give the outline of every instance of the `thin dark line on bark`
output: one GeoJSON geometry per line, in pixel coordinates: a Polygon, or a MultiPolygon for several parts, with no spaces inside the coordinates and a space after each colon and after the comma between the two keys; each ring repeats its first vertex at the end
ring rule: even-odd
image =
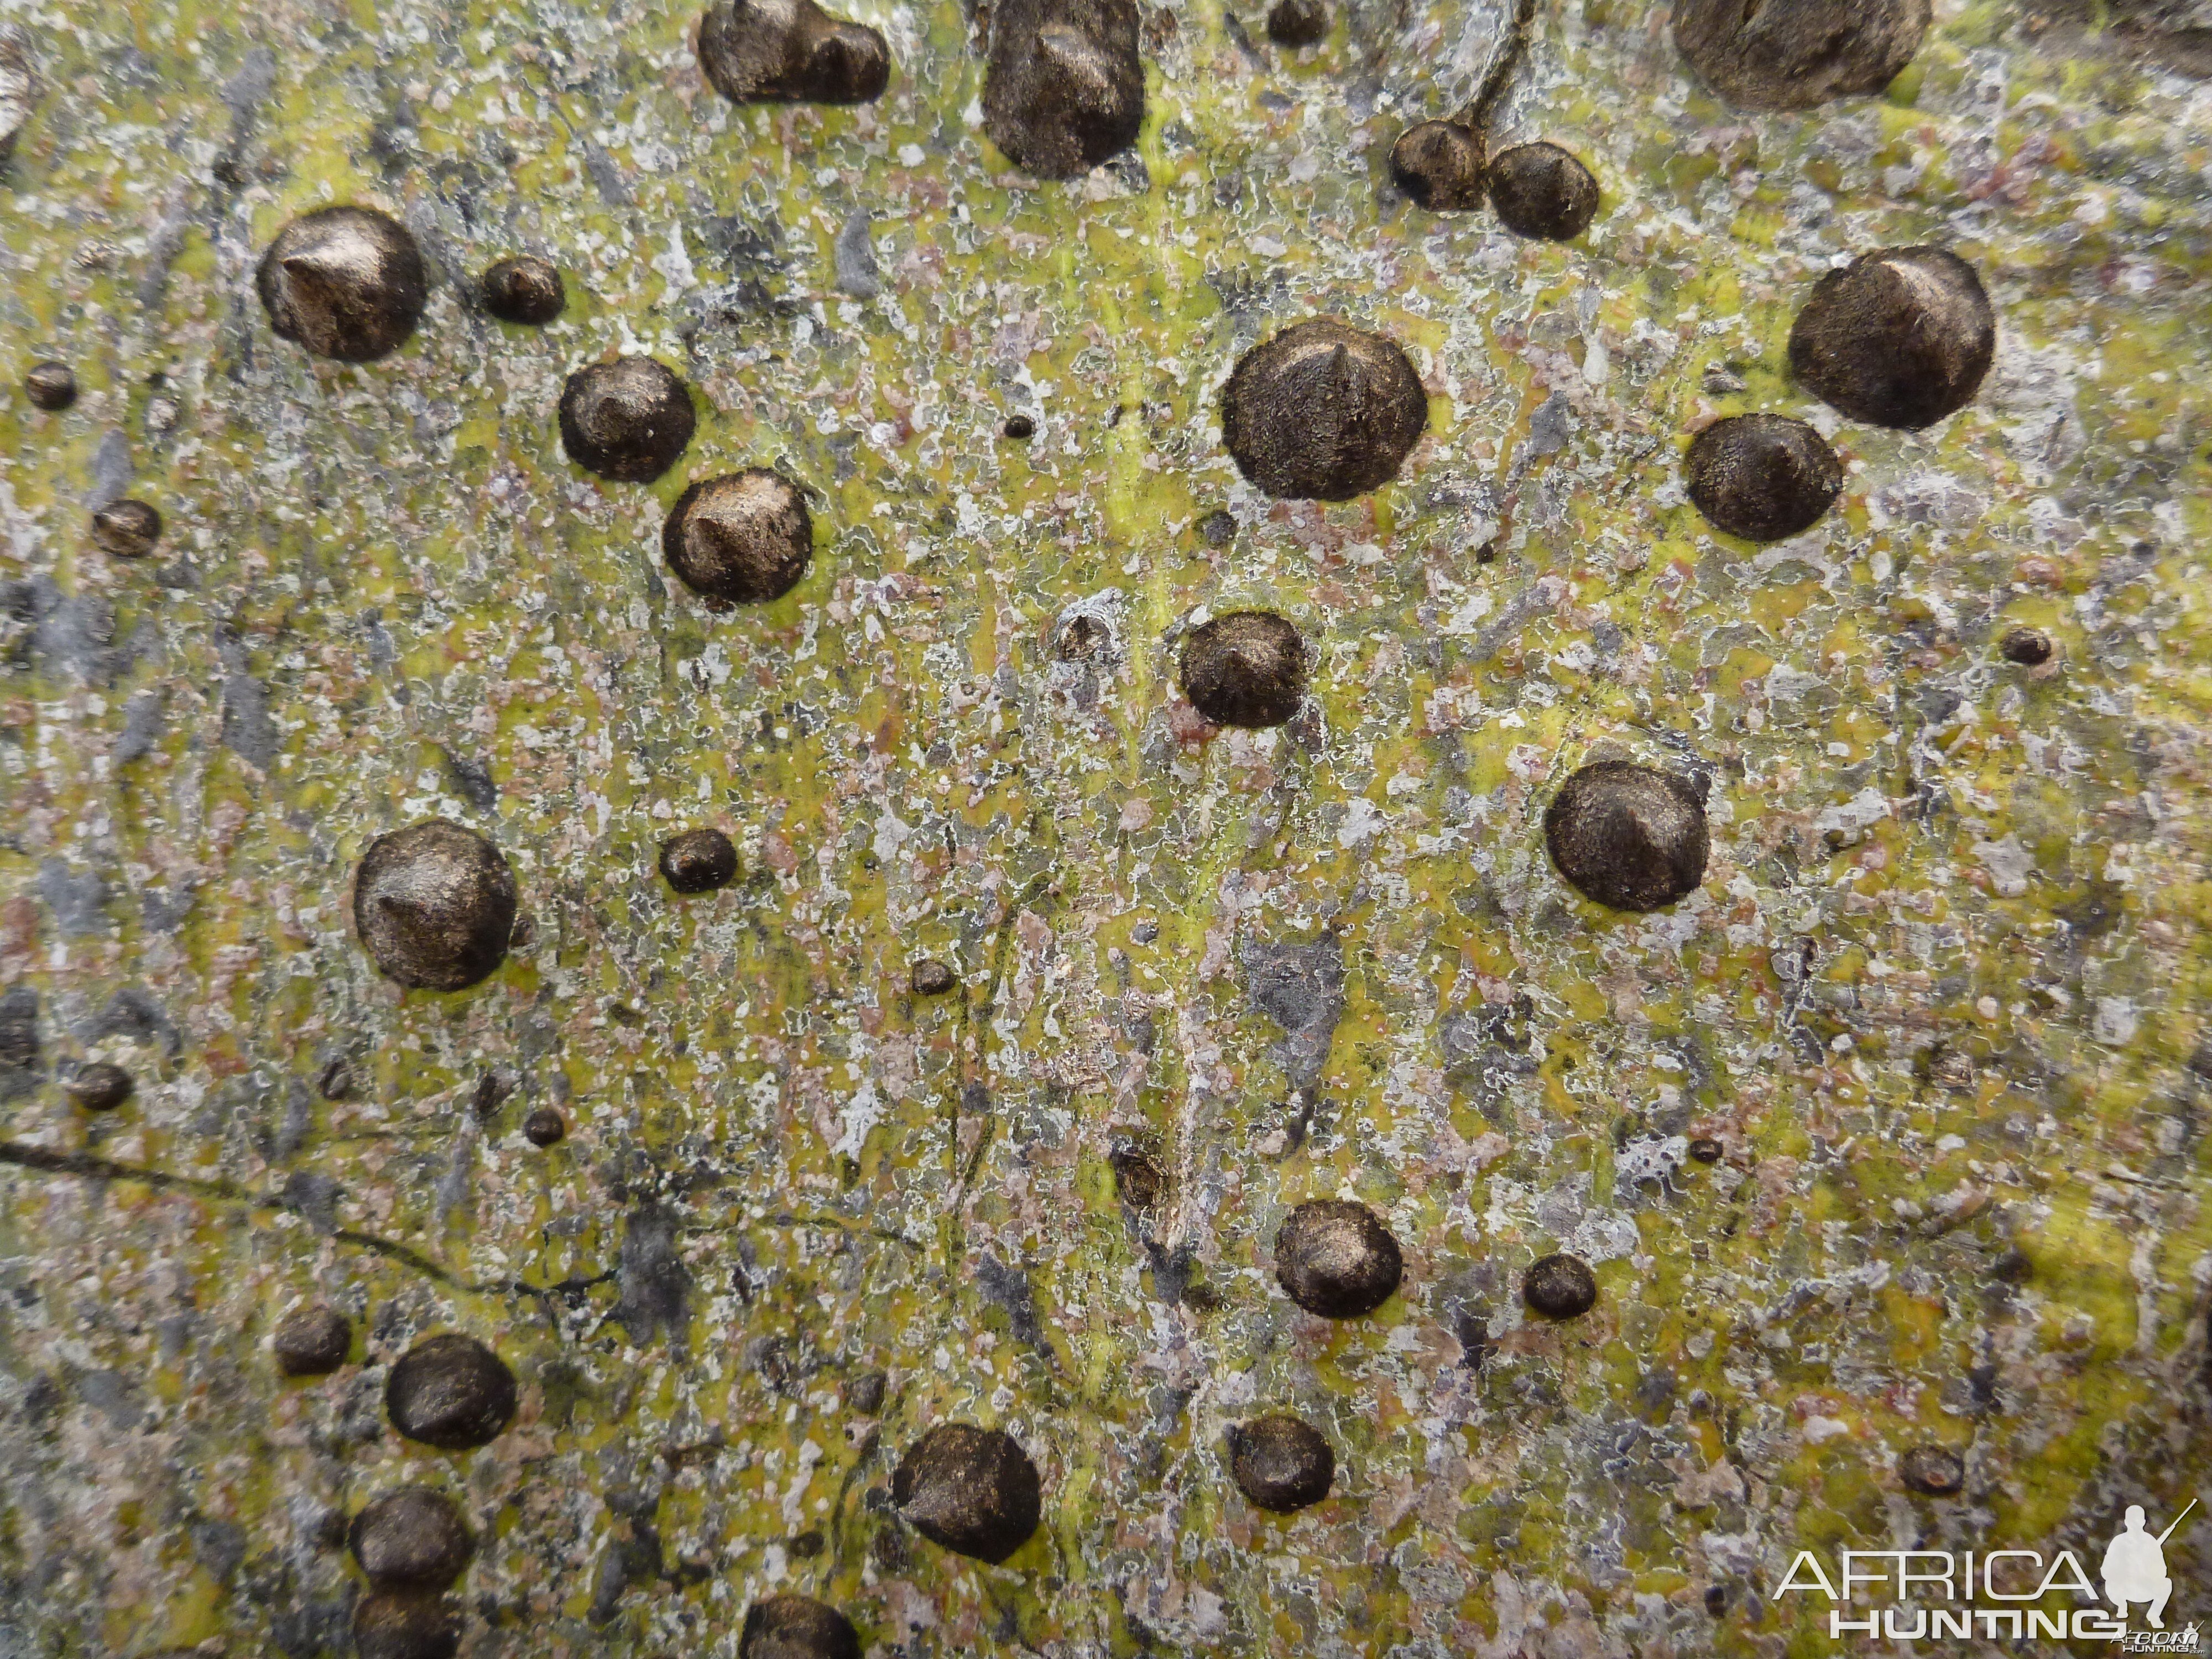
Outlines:
{"type": "Polygon", "coordinates": [[[1536,15],[1537,0],[1517,0],[1505,33],[1473,99],[1454,119],[1455,123],[1473,129],[1483,141],[1486,151],[1492,124],[1516,73],[1527,55],[1536,15]]]}
{"type": "MultiPolygon", "coordinates": [[[[249,1209],[294,1214],[313,1221],[305,1206],[283,1195],[256,1194],[228,1180],[186,1176],[125,1164],[92,1153],[61,1152],[11,1141],[0,1141],[0,1164],[37,1173],[100,1182],[127,1182],[249,1209]]],[[[544,1288],[518,1279],[479,1283],[461,1279],[447,1267],[410,1246],[354,1228],[334,1228],[329,1235],[338,1243],[381,1256],[451,1288],[477,1294],[520,1294],[539,1298],[578,1287],[575,1281],[544,1288]]]]}
{"type": "Polygon", "coordinates": [[[1477,178],[1486,174],[1492,145],[1491,129],[1517,70],[1525,60],[1531,40],[1537,9],[1537,0],[1514,0],[1514,10],[1507,23],[1505,32],[1474,96],[1458,112],[1444,118],[1449,123],[1470,131],[1475,142],[1477,178]]]}

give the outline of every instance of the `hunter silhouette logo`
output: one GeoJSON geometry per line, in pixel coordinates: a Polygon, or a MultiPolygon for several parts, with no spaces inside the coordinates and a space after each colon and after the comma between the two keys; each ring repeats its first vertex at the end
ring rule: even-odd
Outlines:
{"type": "Polygon", "coordinates": [[[2197,1504],[2194,1498],[2164,1531],[2154,1538],[2146,1532],[2145,1511],[2141,1505],[2130,1505],[2125,1512],[2124,1530],[2111,1541],[2102,1559],[2101,1574],[2106,1596],[2121,1619],[2128,1618],[2130,1602],[2148,1602],[2147,1620],[2152,1629],[2164,1629],[2163,1614],[2173,1589],[2163,1558],[2163,1544],[2197,1504]]]}
{"type": "Polygon", "coordinates": [[[2175,1588],[2166,1566],[2163,1547],[2198,1504],[2193,1498],[2160,1534],[2149,1533],[2143,1507],[2131,1504],[2099,1563],[2103,1595],[2075,1551],[1998,1548],[1964,1552],[1923,1549],[1841,1552],[1832,1577],[1819,1553],[1799,1550],[1775,1594],[1812,1594],[1829,1601],[1826,1635],[1836,1643],[1855,1637],[1888,1642],[1966,1640],[2014,1644],[2040,1641],[2109,1641],[2126,1653],[2198,1654],[2201,1642],[2196,1625],[2169,1632],[2164,1618],[2175,1588]],[[2130,1628],[2130,1614],[2139,1608],[2148,1628],[2130,1628]]]}

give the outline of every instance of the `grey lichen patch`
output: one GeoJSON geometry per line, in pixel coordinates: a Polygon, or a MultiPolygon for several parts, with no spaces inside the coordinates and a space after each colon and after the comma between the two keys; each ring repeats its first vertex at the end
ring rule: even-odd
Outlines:
{"type": "Polygon", "coordinates": [[[262,683],[246,670],[242,652],[229,653],[229,671],[222,684],[222,742],[245,760],[264,772],[273,763],[281,742],[270,711],[269,693],[262,683]]]}
{"type": "Polygon", "coordinates": [[[0,1099],[15,1099],[33,1091],[43,1079],[45,1059],[40,1029],[40,1003],[35,988],[21,983],[0,994],[0,1099]]]}
{"type": "Polygon", "coordinates": [[[873,246],[871,216],[864,210],[856,210],[848,216],[834,243],[834,266],[838,290],[860,300],[875,299],[882,293],[882,277],[873,246]]]}
{"type": "Polygon", "coordinates": [[[58,931],[65,937],[83,937],[108,933],[111,925],[106,913],[107,884],[97,870],[73,870],[66,860],[56,856],[40,861],[37,877],[37,891],[58,931]]]}
{"type": "Polygon", "coordinates": [[[632,1346],[642,1348],[662,1338],[678,1349],[684,1345],[688,1332],[690,1299],[694,1280],[677,1246],[677,1215],[660,1205],[648,1202],[632,1211],[625,1219],[617,1272],[618,1299],[608,1317],[625,1325],[632,1346]]]}
{"type": "Polygon", "coordinates": [[[976,1284],[982,1295],[1005,1312],[1012,1334],[1050,1363],[1056,1363],[1056,1358],[1044,1337],[1030,1278],[1019,1266],[1006,1264],[987,1252],[975,1265],[976,1284]]]}
{"type": "Polygon", "coordinates": [[[1341,941],[1333,934],[1326,933],[1309,944],[1248,939],[1242,953],[1247,995],[1254,1006],[1283,1029],[1284,1036],[1276,1053],[1286,1078],[1296,1091],[1312,1091],[1323,1077],[1334,1034],[1346,1008],[1345,973],[1341,941]]]}

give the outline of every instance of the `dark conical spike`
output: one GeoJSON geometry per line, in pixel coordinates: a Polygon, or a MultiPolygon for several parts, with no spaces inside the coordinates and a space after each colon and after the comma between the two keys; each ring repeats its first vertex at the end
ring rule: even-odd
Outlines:
{"type": "Polygon", "coordinates": [[[1139,10],[1133,0],[997,0],[990,13],[988,58],[981,103],[986,134],[1016,165],[1042,179],[1067,179],[1086,172],[1134,143],[1143,119],[1145,97],[1139,10]]]}
{"type": "Polygon", "coordinates": [[[417,242],[405,226],[378,210],[347,205],[319,210],[289,223],[271,244],[257,270],[256,286],[274,331],[317,355],[346,362],[370,362],[386,356],[410,337],[419,321],[427,299],[428,275],[417,242]]]}
{"type": "Polygon", "coordinates": [[[1286,329],[1244,354],[1223,392],[1223,437],[1244,476],[1272,495],[1286,499],[1346,501],[1391,481],[1428,424],[1426,398],[1418,374],[1397,343],[1331,318],[1316,318],[1286,329]]]}

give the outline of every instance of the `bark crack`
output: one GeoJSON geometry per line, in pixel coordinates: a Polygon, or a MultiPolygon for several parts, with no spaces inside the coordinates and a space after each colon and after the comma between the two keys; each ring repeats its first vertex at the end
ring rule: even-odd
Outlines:
{"type": "MultiPolygon", "coordinates": [[[[307,1205],[283,1195],[258,1194],[228,1180],[182,1175],[124,1163],[92,1153],[59,1151],[11,1141],[0,1141],[0,1164],[34,1173],[99,1182],[126,1182],[246,1209],[295,1214],[313,1222],[307,1205]]],[[[581,1288],[601,1280],[568,1281],[550,1286],[535,1286],[519,1278],[481,1282],[464,1279],[442,1263],[409,1245],[357,1229],[336,1227],[329,1234],[337,1243],[374,1254],[453,1289],[476,1294],[527,1296],[539,1299],[581,1288]]]]}
{"type": "Polygon", "coordinates": [[[1486,166],[1491,126],[1517,69],[1525,59],[1531,40],[1538,0],[1516,0],[1504,34],[1472,100],[1451,120],[1474,131],[1482,145],[1484,162],[1486,166]]]}

